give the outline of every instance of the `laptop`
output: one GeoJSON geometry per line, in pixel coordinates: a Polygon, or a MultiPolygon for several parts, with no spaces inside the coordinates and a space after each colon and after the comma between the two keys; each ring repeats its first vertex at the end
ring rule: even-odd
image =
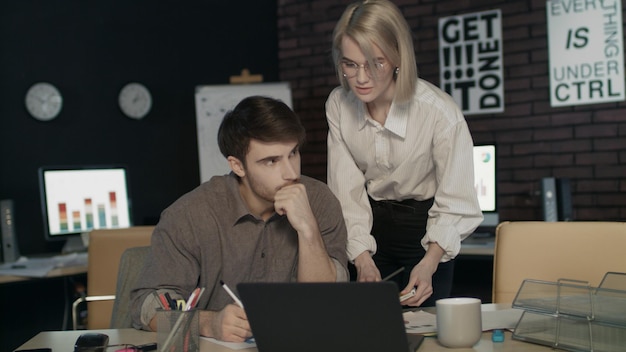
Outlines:
{"type": "Polygon", "coordinates": [[[367,352],[415,352],[423,340],[423,335],[406,334],[397,285],[392,282],[360,283],[351,282],[342,283],[241,283],[237,285],[259,352],[321,352],[348,352],[352,351],[367,352]]]}

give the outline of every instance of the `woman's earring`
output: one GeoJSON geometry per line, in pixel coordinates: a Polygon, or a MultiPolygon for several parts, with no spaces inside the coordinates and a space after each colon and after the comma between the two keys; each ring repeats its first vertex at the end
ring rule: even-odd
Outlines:
{"type": "Polygon", "coordinates": [[[395,75],[398,75],[399,71],[399,67],[396,67],[395,70],[395,75]]]}
{"type": "Polygon", "coordinates": [[[344,73],[342,74],[344,78],[347,78],[347,74],[344,73]]]}

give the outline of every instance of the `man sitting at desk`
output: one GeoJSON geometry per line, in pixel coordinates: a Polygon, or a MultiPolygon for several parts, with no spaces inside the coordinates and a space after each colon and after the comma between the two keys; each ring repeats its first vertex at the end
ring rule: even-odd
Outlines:
{"type": "Polygon", "coordinates": [[[305,138],[305,130],[296,114],[286,104],[274,99],[256,96],[244,99],[231,111],[226,114],[218,131],[218,142],[220,150],[227,159],[232,172],[224,176],[216,176],[180,198],[164,210],[152,236],[152,251],[144,266],[137,287],[131,292],[131,307],[134,328],[156,330],[156,310],[160,305],[153,292],[169,293],[173,299],[187,299],[196,286],[206,288],[197,305],[200,310],[200,335],[227,341],[241,342],[252,335],[244,310],[236,304],[220,284],[221,280],[234,290],[239,282],[301,282],[344,281],[348,279],[346,250],[347,234],[339,202],[324,183],[300,174],[300,148],[305,138]]]}

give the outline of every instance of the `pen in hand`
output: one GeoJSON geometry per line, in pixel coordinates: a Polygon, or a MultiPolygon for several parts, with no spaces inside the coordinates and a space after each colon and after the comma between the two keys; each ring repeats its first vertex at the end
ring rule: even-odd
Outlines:
{"type": "Polygon", "coordinates": [[[401,267],[395,271],[384,278],[383,277],[382,281],[388,281],[390,279],[403,271],[404,271],[404,267],[401,267]]]}
{"type": "Polygon", "coordinates": [[[237,305],[243,309],[243,304],[241,301],[230,289],[221,279],[220,282],[220,283],[222,286],[233,300],[234,300],[237,305]]]}
{"type": "MultiPolygon", "coordinates": [[[[230,289],[221,279],[220,283],[222,286],[233,300],[234,300],[237,305],[243,309],[244,309],[243,304],[241,301],[230,289]]],[[[255,342],[254,337],[251,336],[244,341],[247,343],[253,343],[255,342]]]]}

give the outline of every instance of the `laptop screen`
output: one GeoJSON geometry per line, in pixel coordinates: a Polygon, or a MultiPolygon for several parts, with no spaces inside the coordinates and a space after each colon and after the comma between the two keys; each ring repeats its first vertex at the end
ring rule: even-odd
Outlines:
{"type": "Polygon", "coordinates": [[[409,352],[409,346],[396,284],[391,282],[364,283],[346,282],[344,283],[240,283],[237,287],[245,308],[259,352],[279,352],[308,351],[343,352],[348,351],[371,352],[409,352]]]}

